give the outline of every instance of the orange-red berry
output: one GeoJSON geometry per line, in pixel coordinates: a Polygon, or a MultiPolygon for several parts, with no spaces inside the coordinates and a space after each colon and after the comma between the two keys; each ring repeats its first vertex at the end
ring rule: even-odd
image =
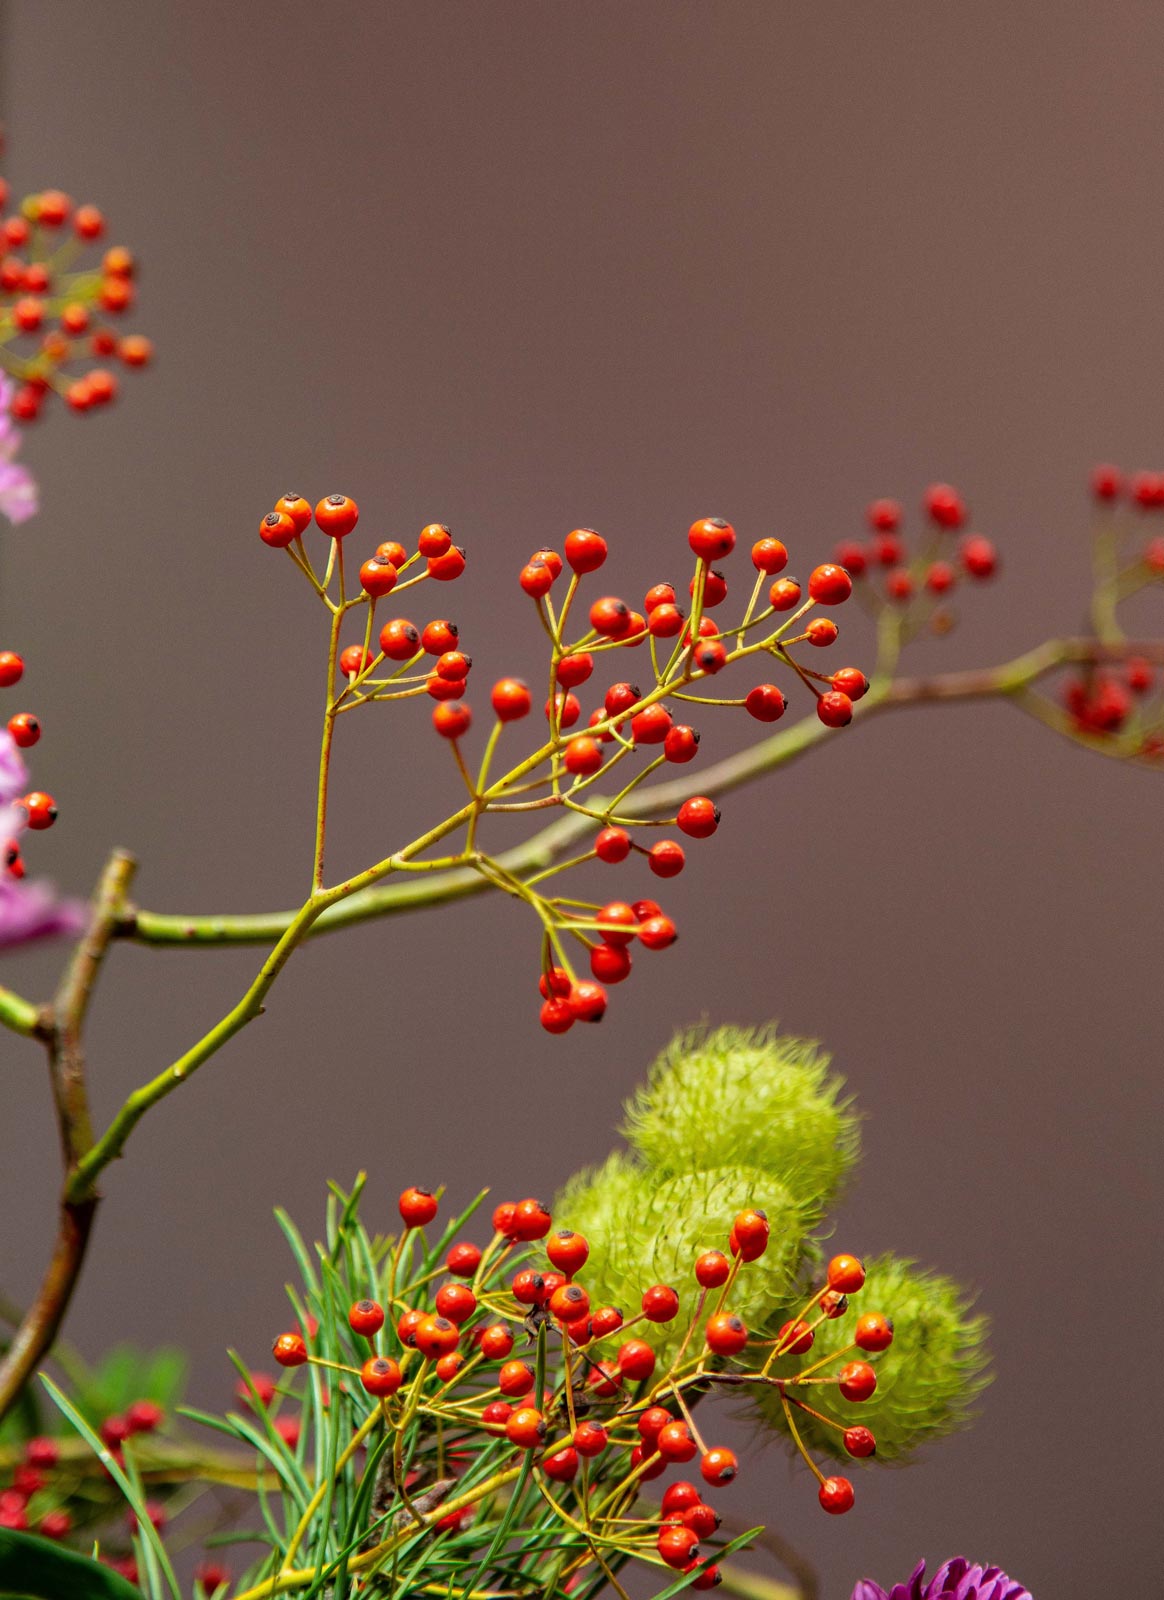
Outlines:
{"type": "Polygon", "coordinates": [[[874,1434],[866,1427],[858,1425],[844,1430],[843,1441],[846,1451],[854,1457],[863,1458],[876,1454],[876,1442],[874,1434]]]}
{"type": "Polygon", "coordinates": [[[384,1324],[385,1316],[383,1307],[374,1300],[366,1298],[353,1303],[349,1311],[349,1325],[355,1333],[368,1337],[377,1333],[384,1324]]]}
{"type": "Polygon", "coordinates": [[[693,523],[688,534],[689,546],[697,557],[708,562],[726,557],[734,548],[736,537],[734,528],[721,518],[704,518],[693,523]]]}
{"type": "Polygon", "coordinates": [[[392,1395],[399,1389],[402,1381],[401,1369],[395,1360],[381,1356],[373,1356],[362,1365],[360,1375],[361,1384],[367,1393],[378,1398],[392,1395]]]}
{"type": "Polygon", "coordinates": [[[654,1350],[645,1341],[632,1339],[623,1344],[618,1352],[617,1361],[619,1371],[625,1376],[633,1381],[640,1381],[650,1376],[655,1369],[656,1357],[654,1350]]]}
{"type": "Polygon", "coordinates": [[[30,713],[18,713],[8,720],[7,728],[14,742],[19,748],[30,748],[38,742],[41,736],[41,726],[39,720],[30,713]]]}
{"type": "Polygon", "coordinates": [[[477,1308],[477,1298],[469,1286],[459,1283],[446,1283],[438,1290],[434,1300],[435,1308],[438,1314],[458,1326],[468,1321],[477,1308]]]}
{"type": "Polygon", "coordinates": [[[376,554],[363,563],[359,570],[359,581],[364,591],[374,598],[379,598],[389,593],[396,585],[398,574],[396,566],[383,556],[376,554]]]}
{"type": "Polygon", "coordinates": [[[439,703],[434,708],[432,715],[433,725],[438,734],[449,739],[457,739],[467,732],[471,722],[471,712],[469,707],[460,701],[439,703]]]}
{"type": "Polygon", "coordinates": [[[697,1282],[704,1288],[715,1288],[723,1285],[730,1275],[731,1267],[728,1259],[720,1250],[708,1250],[700,1254],[696,1259],[694,1271],[697,1282]]]}
{"type": "Polygon", "coordinates": [[[710,837],[718,827],[721,815],[719,808],[708,797],[696,796],[686,801],[680,808],[676,820],[678,828],[690,837],[700,839],[710,837]]]}
{"type": "Polygon", "coordinates": [[[769,537],[756,542],[751,548],[751,561],[758,571],[773,576],[782,571],[787,564],[788,552],[782,541],[769,537]]]}
{"type": "Polygon", "coordinates": [[[414,1228],[423,1226],[434,1219],[438,1210],[438,1202],[436,1196],[426,1189],[414,1186],[410,1186],[401,1193],[398,1203],[399,1212],[406,1228],[414,1228]]]}
{"type": "Polygon", "coordinates": [[[856,1292],[861,1288],[865,1280],[865,1270],[861,1261],[852,1255],[840,1254],[830,1259],[826,1270],[827,1280],[831,1289],[846,1295],[856,1292]]]}
{"type": "Polygon", "coordinates": [[[29,828],[36,831],[48,829],[57,820],[58,810],[52,796],[40,791],[33,791],[16,802],[25,810],[29,828]]]}
{"type": "Polygon", "coordinates": [[[314,513],[316,522],[323,533],[334,538],[342,538],[352,531],[358,521],[359,513],[356,503],[348,496],[341,494],[333,494],[317,502],[314,513]]]}
{"type": "Polygon", "coordinates": [[[769,593],[769,602],[775,611],[781,612],[791,610],[800,604],[801,597],[801,586],[795,578],[779,578],[771,587],[769,593]]]}
{"type": "Polygon", "coordinates": [[[389,659],[397,661],[409,660],[421,650],[421,637],[419,631],[411,622],[401,618],[396,618],[385,624],[380,633],[379,640],[381,652],[389,659]]]}
{"type": "Polygon", "coordinates": [[[861,1315],[857,1320],[854,1332],[854,1341],[861,1349],[871,1352],[882,1351],[892,1345],[894,1334],[894,1326],[891,1320],[880,1312],[869,1312],[861,1315]]]}
{"type": "Polygon", "coordinates": [[[840,604],[848,598],[852,590],[852,579],[845,569],[833,563],[826,563],[816,567],[810,575],[808,589],[810,598],[821,604],[830,605],[840,604]]]}
{"type": "Polygon", "coordinates": [[[272,1349],[273,1357],[280,1366],[291,1368],[305,1364],[308,1359],[306,1344],[301,1333],[292,1331],[280,1335],[274,1342],[272,1349]]]}
{"type": "Polygon", "coordinates": [[[849,696],[843,692],[834,690],[821,695],[817,701],[817,714],[821,722],[831,728],[840,728],[848,725],[852,719],[852,702],[849,696]]]}
{"type": "Polygon", "coordinates": [[[709,1319],[705,1335],[707,1346],[717,1355],[735,1355],[745,1348],[748,1340],[748,1330],[742,1319],[732,1313],[721,1313],[709,1319]]]}
{"type": "Polygon", "coordinates": [[[700,1470],[704,1480],[713,1486],[724,1486],[734,1480],[738,1472],[738,1461],[733,1451],[725,1447],[713,1447],[702,1454],[700,1464],[700,1470]]]}
{"type": "Polygon", "coordinates": [[[531,1407],[523,1407],[513,1412],[505,1423],[506,1435],[512,1444],[520,1448],[535,1449],[545,1440],[547,1429],[543,1415],[536,1409],[531,1407]]]}
{"type": "Polygon", "coordinates": [[[426,563],[428,574],[432,579],[443,582],[454,581],[464,572],[466,564],[465,551],[460,547],[454,546],[442,555],[428,558],[426,563]]]}
{"type": "Polygon", "coordinates": [[[448,553],[452,546],[452,536],[448,526],[434,523],[424,526],[418,538],[418,549],[420,554],[426,558],[439,558],[448,553]]]}
{"type": "Polygon", "coordinates": [[[851,1509],[855,1498],[852,1485],[847,1479],[837,1476],[825,1478],[818,1491],[818,1499],[823,1509],[831,1514],[842,1514],[851,1509]]]}
{"type": "Polygon", "coordinates": [[[625,860],[631,849],[631,837],[623,828],[609,827],[600,831],[595,840],[595,852],[599,860],[609,864],[617,864],[625,860]]]}
{"type": "Polygon", "coordinates": [[[506,678],[498,681],[494,686],[491,693],[491,703],[496,714],[503,723],[519,720],[529,714],[532,702],[528,686],[521,680],[514,678],[506,678]]]}
{"type": "Polygon", "coordinates": [[[593,529],[575,529],[566,537],[564,548],[566,561],[575,573],[581,575],[595,571],[603,565],[608,553],[607,542],[593,529]]]}
{"type": "Polygon", "coordinates": [[[678,1294],[673,1287],[661,1284],[649,1286],[644,1292],[642,1298],[642,1311],[648,1320],[657,1323],[669,1322],[678,1314],[680,1303],[678,1294]]]}
{"type": "Polygon", "coordinates": [[[774,722],[784,715],[786,707],[784,695],[777,686],[770,684],[762,684],[754,687],[748,694],[745,700],[745,707],[749,715],[761,722],[774,722]]]}
{"type": "Polygon", "coordinates": [[[266,515],[261,521],[259,527],[260,538],[271,548],[287,548],[298,536],[299,531],[293,519],[285,513],[275,510],[266,515]]]}
{"type": "Polygon", "coordinates": [[[845,1399],[858,1403],[867,1400],[875,1390],[877,1382],[875,1370],[868,1362],[854,1361],[842,1366],[839,1375],[839,1391],[845,1399]]]}

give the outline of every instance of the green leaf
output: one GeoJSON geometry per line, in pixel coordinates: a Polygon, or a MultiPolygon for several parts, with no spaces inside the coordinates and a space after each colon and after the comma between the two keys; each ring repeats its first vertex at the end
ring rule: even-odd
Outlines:
{"type": "Polygon", "coordinates": [[[100,1600],[142,1600],[141,1592],[109,1568],[86,1557],[36,1536],[0,1529],[0,1600],[18,1596],[35,1600],[100,1600]]]}

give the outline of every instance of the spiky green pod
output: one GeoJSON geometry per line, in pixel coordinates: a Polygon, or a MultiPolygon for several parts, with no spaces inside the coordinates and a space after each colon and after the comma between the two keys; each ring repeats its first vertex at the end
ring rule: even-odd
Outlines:
{"type": "Polygon", "coordinates": [[[665,1175],[738,1164],[772,1174],[802,1206],[810,1223],[815,1222],[835,1199],[858,1154],[858,1118],[842,1095],[842,1080],[829,1071],[830,1059],[813,1041],[783,1036],[771,1025],[762,1029],[702,1028],[679,1034],[654,1062],[646,1085],[628,1102],[623,1132],[648,1166],[665,1175]]]}
{"type": "MultiPolygon", "coordinates": [[[[928,1441],[956,1431],[971,1420],[976,1399],[988,1381],[987,1317],[973,1312],[970,1298],[955,1281],[889,1254],[866,1260],[866,1284],[844,1318],[825,1322],[817,1329],[814,1347],[802,1357],[783,1359],[774,1370],[776,1376],[787,1375],[850,1343],[856,1313],[878,1310],[895,1322],[895,1340],[887,1351],[869,1358],[877,1371],[877,1389],[868,1401],[858,1404],[845,1401],[835,1389],[819,1387],[801,1397],[847,1426],[865,1424],[877,1439],[876,1462],[899,1462],[928,1441]]],[[[796,1410],[796,1425],[810,1450],[849,1462],[840,1434],[796,1410]]],[[[755,1391],[751,1409],[768,1424],[787,1434],[785,1419],[775,1390],[755,1391]]],[[[793,1311],[789,1309],[773,1320],[771,1332],[793,1311]]],[[[843,1359],[864,1359],[857,1350],[843,1359]]],[[[824,1371],[836,1372],[839,1362],[824,1371]]]]}
{"type": "Polygon", "coordinates": [[[763,1322],[787,1299],[804,1255],[805,1220],[803,1207],[768,1172],[739,1164],[685,1172],[662,1178],[617,1152],[599,1169],[577,1175],[554,1203],[555,1222],[584,1234],[592,1249],[582,1276],[594,1304],[615,1304],[628,1316],[638,1312],[643,1289],[658,1281],[678,1288],[685,1310],[673,1324],[639,1324],[634,1331],[666,1358],[678,1348],[699,1292],[693,1277],[693,1262],[704,1249],[725,1249],[734,1216],[746,1205],[765,1209],[772,1232],[766,1255],[742,1270],[730,1304],[750,1325],[763,1322]]]}

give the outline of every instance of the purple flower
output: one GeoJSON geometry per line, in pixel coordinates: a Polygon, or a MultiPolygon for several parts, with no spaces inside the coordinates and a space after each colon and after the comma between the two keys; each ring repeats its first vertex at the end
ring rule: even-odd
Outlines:
{"type": "Polygon", "coordinates": [[[38,496],[36,483],[28,469],[13,460],[21,441],[20,429],[10,414],[13,386],[7,375],[0,371],[0,511],[16,526],[34,515],[38,509],[38,496]]]}
{"type": "Polygon", "coordinates": [[[889,1592],[871,1580],[861,1580],[854,1589],[851,1600],[1032,1600],[1030,1593],[1023,1585],[1011,1579],[996,1566],[983,1567],[960,1557],[947,1561],[924,1587],[925,1561],[918,1564],[907,1583],[895,1585],[889,1592]]]}
{"type": "Polygon", "coordinates": [[[42,882],[27,883],[13,879],[0,865],[0,952],[41,939],[75,935],[83,929],[86,919],[86,908],[79,903],[58,899],[51,886],[42,882]]]}

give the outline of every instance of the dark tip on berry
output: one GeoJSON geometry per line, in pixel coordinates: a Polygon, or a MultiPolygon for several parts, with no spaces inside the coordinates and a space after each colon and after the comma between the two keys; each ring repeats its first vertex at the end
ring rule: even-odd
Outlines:
{"type": "Polygon", "coordinates": [[[302,499],[302,496],[296,492],[288,491],[282,495],[283,500],[290,502],[294,502],[302,499]]]}
{"type": "Polygon", "coordinates": [[[729,524],[724,519],[716,517],[705,519],[709,525],[720,529],[726,528],[729,524]]]}
{"type": "Polygon", "coordinates": [[[280,520],[281,514],[277,512],[272,511],[265,516],[263,520],[265,526],[274,526],[278,524],[280,520]]]}
{"type": "Polygon", "coordinates": [[[364,1298],[357,1303],[356,1309],[362,1312],[368,1312],[377,1309],[374,1301],[364,1298]]]}
{"type": "Polygon", "coordinates": [[[342,494],[332,494],[326,497],[328,505],[340,505],[344,504],[346,497],[342,494]]]}
{"type": "Polygon", "coordinates": [[[701,735],[698,730],[692,729],[692,735],[694,743],[698,745],[701,739],[701,735]]]}

